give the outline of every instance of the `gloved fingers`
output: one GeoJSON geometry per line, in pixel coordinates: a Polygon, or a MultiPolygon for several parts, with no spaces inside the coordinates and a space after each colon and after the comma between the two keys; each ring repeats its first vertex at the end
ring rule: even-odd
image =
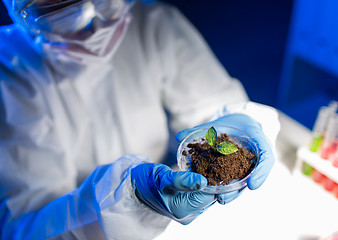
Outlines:
{"type": "Polygon", "coordinates": [[[245,188],[242,188],[244,189],[233,191],[228,193],[220,194],[216,195],[217,201],[219,203],[223,205],[227,204],[239,197],[245,188]]]}
{"type": "Polygon", "coordinates": [[[160,184],[159,187],[162,191],[166,188],[173,189],[177,191],[195,191],[200,190],[207,186],[207,179],[203,176],[197,173],[192,172],[174,171],[165,165],[159,165],[154,168],[155,173],[154,174],[154,181],[160,184]]]}
{"type": "Polygon", "coordinates": [[[207,179],[203,176],[201,174],[190,172],[174,172],[173,175],[174,175],[173,180],[173,185],[176,190],[185,191],[195,191],[200,190],[206,187],[207,185],[207,179]]]}
{"type": "Polygon", "coordinates": [[[215,195],[211,194],[207,194],[200,192],[180,192],[180,193],[176,195],[172,201],[170,203],[170,207],[172,215],[180,222],[182,223],[187,221],[186,217],[190,216],[192,216],[196,217],[202,213],[212,205],[216,202],[216,200],[215,195]]]}
{"type": "Polygon", "coordinates": [[[197,210],[204,210],[209,207],[216,201],[215,196],[214,194],[207,194],[200,192],[189,192],[185,194],[184,195],[186,200],[188,204],[187,205],[187,210],[192,210],[190,211],[197,210]]]}
{"type": "Polygon", "coordinates": [[[257,144],[259,152],[259,157],[258,164],[256,168],[252,173],[248,180],[248,185],[249,189],[254,190],[258,188],[263,184],[267,177],[273,166],[275,161],[273,153],[269,144],[266,139],[258,138],[254,138],[254,140],[257,144]]]}
{"type": "Polygon", "coordinates": [[[131,173],[131,178],[135,193],[139,200],[145,204],[150,208],[160,213],[176,220],[184,224],[188,224],[190,222],[204,211],[216,201],[215,195],[205,194],[200,191],[197,191],[207,186],[207,179],[200,174],[189,172],[176,172],[172,170],[167,166],[162,164],[144,163],[132,168],[131,173]]]}

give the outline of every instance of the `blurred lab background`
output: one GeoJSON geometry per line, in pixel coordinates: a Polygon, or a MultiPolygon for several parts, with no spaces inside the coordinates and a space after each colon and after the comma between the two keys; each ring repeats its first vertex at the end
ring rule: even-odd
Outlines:
{"type": "MultiPolygon", "coordinates": [[[[242,82],[251,100],[275,107],[297,124],[293,125],[288,123],[283,126],[285,134],[292,137],[278,143],[281,152],[285,152],[280,158],[283,162],[292,161],[307,179],[295,176],[283,171],[282,167],[277,165],[269,181],[261,191],[266,201],[262,201],[262,195],[258,195],[256,200],[251,197],[250,204],[242,198],[225,211],[236,211],[237,207],[241,210],[252,203],[258,210],[266,208],[268,203],[283,202],[286,209],[292,212],[292,219],[283,208],[278,212],[274,205],[255,222],[263,221],[274,231],[279,232],[280,228],[274,223],[276,219],[289,219],[283,223],[290,233],[274,239],[291,239],[290,236],[299,236],[297,240],[319,239],[318,237],[337,230],[338,170],[338,123],[331,124],[336,135],[325,149],[335,149],[332,154],[332,164],[328,161],[327,152],[318,150],[321,142],[314,142],[311,151],[307,146],[309,137],[312,133],[320,108],[338,100],[338,0],[169,0],[165,1],[177,6],[202,34],[220,61],[230,74],[242,82]],[[290,141],[297,139],[301,142],[291,146],[290,141]],[[302,127],[306,130],[306,137],[301,137],[302,127]],[[315,218],[308,217],[309,209],[315,218]],[[294,201],[289,202],[289,194],[294,201]],[[310,236],[300,236],[305,232],[310,236]]],[[[173,223],[162,239],[177,239],[176,234],[193,233],[199,225],[180,226],[173,223]]],[[[0,3],[0,26],[12,23],[1,0],[0,3]]],[[[255,231],[256,223],[251,223],[252,227],[248,234],[255,231]]],[[[338,107],[338,102],[332,106],[335,112],[338,107]]],[[[234,226],[233,233],[238,235],[238,229],[234,226]]],[[[272,239],[270,235],[265,239],[272,239]]],[[[322,135],[319,139],[324,140],[322,135]]],[[[242,237],[247,239],[252,237],[242,237]]]]}
{"type": "MultiPolygon", "coordinates": [[[[338,19],[335,13],[338,9],[338,2],[334,0],[319,1],[315,0],[234,0],[165,0],[180,9],[203,35],[223,65],[232,76],[241,80],[245,87],[251,100],[276,107],[309,129],[313,127],[319,107],[327,105],[329,101],[338,99],[338,31],[331,31],[338,28],[338,19]]],[[[12,23],[1,0],[0,9],[0,26],[12,23]]]]}

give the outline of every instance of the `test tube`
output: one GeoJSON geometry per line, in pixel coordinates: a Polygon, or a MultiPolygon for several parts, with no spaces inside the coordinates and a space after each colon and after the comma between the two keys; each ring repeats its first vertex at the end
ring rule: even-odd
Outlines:
{"type": "Polygon", "coordinates": [[[336,184],[335,181],[329,178],[326,178],[324,183],[324,187],[327,191],[332,192],[333,192],[336,184]]]}
{"type": "Polygon", "coordinates": [[[334,167],[338,168],[338,143],[335,150],[335,151],[331,156],[330,160],[332,164],[334,167]]]}
{"type": "Polygon", "coordinates": [[[313,169],[312,179],[316,182],[316,183],[321,184],[325,181],[326,177],[325,175],[320,172],[316,169],[313,169]]]}
{"type": "Polygon", "coordinates": [[[307,176],[311,176],[313,172],[313,167],[307,163],[305,162],[303,162],[302,165],[302,170],[303,174],[307,176]]]}
{"type": "MultiPolygon", "coordinates": [[[[338,168],[338,127],[338,123],[336,123],[336,137],[332,147],[333,149],[332,148],[333,153],[331,154],[330,159],[331,162],[334,167],[338,168]]],[[[337,116],[338,114],[336,114],[336,118],[338,118],[337,116]]]]}
{"type": "Polygon", "coordinates": [[[334,113],[330,118],[328,124],[322,144],[320,151],[320,154],[321,158],[329,160],[333,155],[334,157],[338,144],[338,114],[334,113]]]}
{"type": "Polygon", "coordinates": [[[338,199],[338,184],[337,182],[333,191],[334,194],[337,199],[338,199]]]}
{"type": "Polygon", "coordinates": [[[312,140],[310,146],[310,151],[314,152],[318,152],[320,148],[326,131],[327,125],[331,115],[333,114],[333,109],[334,111],[335,106],[324,106],[319,109],[319,111],[312,132],[312,140]]]}

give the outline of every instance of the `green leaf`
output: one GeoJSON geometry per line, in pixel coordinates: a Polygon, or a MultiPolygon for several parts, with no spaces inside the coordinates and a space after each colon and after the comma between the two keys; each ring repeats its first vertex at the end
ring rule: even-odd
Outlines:
{"type": "Polygon", "coordinates": [[[206,136],[206,140],[209,145],[213,147],[215,146],[217,138],[217,133],[214,127],[210,127],[207,132],[205,138],[206,136]]]}
{"type": "Polygon", "coordinates": [[[238,149],[234,144],[233,144],[229,142],[224,142],[220,143],[217,147],[217,151],[225,155],[233,153],[239,150],[238,149]]]}

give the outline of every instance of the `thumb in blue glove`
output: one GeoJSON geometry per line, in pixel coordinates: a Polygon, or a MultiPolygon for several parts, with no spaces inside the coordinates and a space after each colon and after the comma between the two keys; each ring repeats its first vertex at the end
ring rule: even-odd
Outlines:
{"type": "MultiPolygon", "coordinates": [[[[212,122],[207,123],[188,129],[179,132],[176,136],[177,141],[180,142],[187,136],[191,133],[201,128],[208,127],[215,125],[220,125],[233,127],[238,129],[248,134],[253,140],[257,145],[260,154],[259,159],[258,165],[249,178],[247,184],[249,188],[253,190],[259,188],[263,183],[266,179],[274,163],[274,156],[271,147],[260,126],[257,122],[248,116],[243,114],[230,114],[222,117],[212,122]]],[[[230,198],[225,201],[218,199],[219,203],[227,203],[230,198]]],[[[233,200],[234,198],[230,199],[233,200]]]]}
{"type": "Polygon", "coordinates": [[[202,193],[200,190],[207,186],[207,179],[200,174],[189,172],[176,172],[172,170],[167,166],[162,164],[145,163],[134,167],[131,171],[131,177],[136,196],[138,197],[140,201],[158,213],[165,215],[183,224],[187,224],[194,220],[198,216],[202,213],[216,201],[215,195],[202,193]]]}

